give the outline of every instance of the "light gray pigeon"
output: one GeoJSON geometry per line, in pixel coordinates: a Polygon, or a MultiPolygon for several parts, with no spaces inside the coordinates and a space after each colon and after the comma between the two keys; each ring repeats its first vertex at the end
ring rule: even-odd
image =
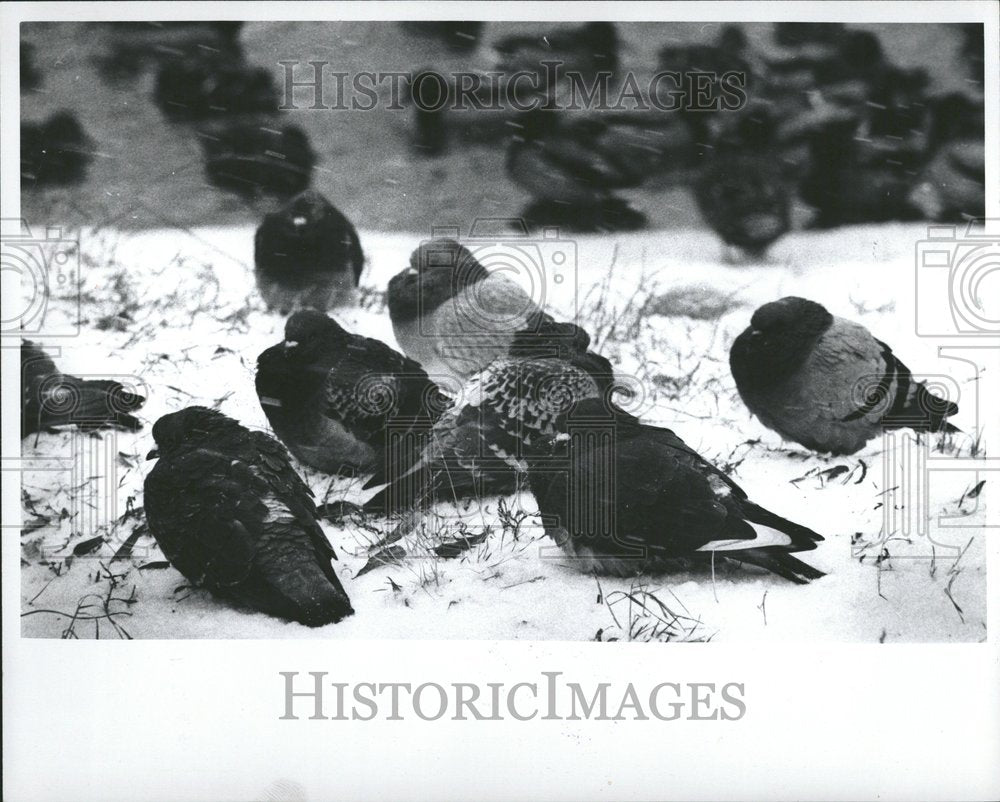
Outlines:
{"type": "Polygon", "coordinates": [[[786,438],[815,451],[839,455],[855,453],[886,429],[911,428],[918,431],[951,432],[958,430],[945,420],[959,411],[956,404],[933,395],[894,354],[887,344],[875,338],[864,326],[832,315],[822,305],[802,298],[789,296],[762,306],[753,314],[750,326],[736,338],[730,352],[730,367],[738,390],[746,406],[766,426],[786,438]]]}
{"type": "MultiPolygon", "coordinates": [[[[387,301],[396,339],[405,354],[420,363],[431,379],[454,392],[472,375],[498,358],[506,355],[516,332],[536,330],[552,321],[529,294],[503,271],[489,272],[469,250],[454,240],[436,239],[422,245],[411,254],[409,267],[392,278],[388,286],[387,301]]],[[[570,341],[582,332],[574,326],[565,330],[570,341]]]]}

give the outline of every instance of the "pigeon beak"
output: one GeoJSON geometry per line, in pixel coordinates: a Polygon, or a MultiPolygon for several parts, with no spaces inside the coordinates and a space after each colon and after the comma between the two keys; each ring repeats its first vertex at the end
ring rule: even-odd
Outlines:
{"type": "Polygon", "coordinates": [[[148,461],[151,460],[156,459],[160,457],[160,453],[158,449],[154,448],[148,452],[145,459],[148,461]]]}
{"type": "Polygon", "coordinates": [[[299,342],[291,340],[285,340],[284,343],[284,348],[286,352],[298,346],[299,342]]]}

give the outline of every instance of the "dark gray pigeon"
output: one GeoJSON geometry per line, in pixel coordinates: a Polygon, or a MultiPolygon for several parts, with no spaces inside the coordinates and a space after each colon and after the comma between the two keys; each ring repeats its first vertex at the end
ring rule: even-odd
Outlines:
{"type": "Polygon", "coordinates": [[[254,243],[255,273],[258,287],[269,309],[286,315],[299,308],[327,309],[352,302],[364,265],[364,257],[357,232],[351,222],[317,191],[307,190],[292,198],[280,211],[267,214],[257,230],[254,243]]]}
{"type": "Polygon", "coordinates": [[[753,314],[750,326],[736,338],[730,352],[730,365],[739,393],[748,408],[763,424],[786,438],[813,450],[837,455],[854,453],[884,430],[908,427],[918,431],[951,432],[958,430],[946,420],[959,411],[956,404],[933,395],[922,382],[918,382],[887,344],[875,338],[864,326],[833,316],[822,305],[802,298],[789,296],[762,306],[753,314]]]}
{"type": "Polygon", "coordinates": [[[379,341],[347,332],[334,320],[316,311],[299,311],[286,322],[284,341],[265,350],[257,360],[256,389],[262,406],[276,434],[300,461],[322,471],[336,474],[374,471],[382,465],[388,427],[401,435],[410,429],[425,430],[451,404],[420,366],[379,341]]]}
{"type": "Polygon", "coordinates": [[[218,411],[195,406],[161,417],[152,428],[157,447],[147,457],[160,459],[145,480],[144,503],[149,527],[167,559],[190,583],[207,589],[216,596],[276,616],[314,627],[337,622],[354,611],[331,563],[336,556],[319,525],[311,491],[293,469],[283,446],[263,432],[251,431],[218,411]]]}
{"type": "Polygon", "coordinates": [[[710,564],[722,558],[755,565],[801,585],[824,575],[796,558],[792,553],[813,549],[822,536],[754,504],[736,483],[700,456],[669,429],[650,426],[599,399],[584,400],[557,420],[558,435],[528,445],[526,458],[529,486],[543,517],[544,529],[581,571],[626,576],[710,564]]]}
{"type": "MultiPolygon", "coordinates": [[[[451,239],[436,239],[419,246],[410,257],[410,266],[393,277],[388,284],[387,300],[396,340],[407,355],[419,362],[433,379],[456,392],[466,379],[498,358],[506,356],[516,333],[526,331],[536,331],[554,321],[518,283],[506,275],[506,270],[488,271],[466,247],[451,239]]],[[[585,332],[574,326],[564,331],[568,340],[574,340],[585,332]]],[[[560,335],[561,331],[550,332],[549,337],[560,335]]]]}
{"type": "Polygon", "coordinates": [[[141,428],[141,422],[131,414],[142,407],[146,399],[117,381],[103,379],[83,379],[61,372],[49,356],[36,344],[23,339],[21,349],[22,422],[22,436],[66,425],[74,425],[81,429],[120,428],[135,431],[141,428]]]}

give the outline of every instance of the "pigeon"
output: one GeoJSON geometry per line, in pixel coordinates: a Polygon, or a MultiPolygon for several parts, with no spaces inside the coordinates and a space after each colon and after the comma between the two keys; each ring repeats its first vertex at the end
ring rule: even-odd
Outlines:
{"type": "Polygon", "coordinates": [[[943,222],[985,218],[985,158],[984,115],[982,103],[962,94],[955,93],[932,99],[928,137],[927,160],[908,198],[910,203],[920,209],[928,219],[943,222]]]}
{"type": "Polygon", "coordinates": [[[589,84],[599,72],[615,72],[619,63],[619,42],[615,25],[606,21],[592,21],[575,28],[558,29],[538,34],[514,35],[499,40],[493,45],[499,57],[496,70],[510,74],[525,72],[544,78],[547,74],[541,61],[558,62],[562,74],[577,73],[589,84]]]}
{"type": "Polygon", "coordinates": [[[723,134],[694,183],[694,195],[701,214],[710,227],[720,236],[727,248],[735,248],[752,258],[761,259],[769,247],[790,229],[790,190],[778,156],[776,123],[770,115],[760,110],[743,115],[731,133],[723,134]]]}
{"type": "Polygon", "coordinates": [[[467,53],[475,50],[479,43],[485,23],[481,21],[457,20],[455,21],[406,21],[401,23],[405,30],[420,36],[439,40],[450,51],[456,53],[467,53]]]}
{"type": "Polygon", "coordinates": [[[738,100],[735,96],[723,107],[725,92],[721,78],[728,74],[732,76],[727,83],[737,75],[747,89],[752,89],[755,72],[752,63],[755,59],[749,49],[745,34],[739,25],[724,25],[713,43],[700,44],[669,44],[658,52],[658,70],[662,73],[672,73],[679,76],[682,108],[701,114],[733,109],[728,103],[738,100]]]}
{"type": "Polygon", "coordinates": [[[907,200],[914,182],[913,171],[903,158],[897,158],[893,151],[874,148],[858,140],[865,139],[863,121],[851,113],[830,117],[826,124],[814,127],[807,135],[809,140],[809,165],[799,183],[800,198],[815,209],[815,215],[809,224],[809,228],[822,229],[861,223],[917,220],[922,214],[907,200]]]}
{"type": "Polygon", "coordinates": [[[814,549],[822,537],[810,529],[790,521],[753,503],[735,482],[689,447],[672,430],[649,425],[600,398],[584,399],[557,419],[558,433],[529,445],[526,452],[528,485],[537,502],[545,531],[581,571],[621,576],[669,571],[723,558],[756,565],[792,582],[804,584],[825,574],[797,559],[792,553],[814,549]]]}
{"type": "Polygon", "coordinates": [[[848,81],[860,81],[869,84],[879,80],[881,72],[890,66],[886,58],[878,36],[870,31],[846,28],[835,39],[836,58],[818,61],[812,73],[818,84],[823,87],[848,81]]]}
{"type": "Polygon", "coordinates": [[[908,427],[918,431],[945,432],[959,431],[946,420],[958,412],[958,405],[934,395],[923,383],[917,381],[888,345],[874,337],[864,326],[831,315],[820,303],[792,296],[762,305],[752,316],[750,326],[736,338],[730,352],[730,367],[740,395],[747,407],[764,425],[786,438],[814,451],[842,455],[853,454],[885,430],[908,427]]]}
{"type": "Polygon", "coordinates": [[[556,433],[554,422],[561,412],[584,398],[610,398],[615,391],[613,369],[606,358],[585,350],[590,338],[574,324],[547,322],[538,330],[517,332],[507,355],[498,358],[466,381],[453,405],[434,423],[419,458],[393,464],[387,460],[386,470],[375,474],[364,487],[386,486],[368,500],[363,509],[367,514],[386,515],[439,501],[452,501],[512,494],[516,489],[517,475],[525,470],[521,457],[525,444],[556,433]]]}
{"type": "Polygon", "coordinates": [[[152,427],[156,447],[146,457],[159,460],[144,480],[144,503],[148,526],[167,559],[193,585],[205,588],[218,597],[275,616],[315,627],[335,623],[354,612],[330,560],[337,558],[318,523],[311,491],[293,469],[283,446],[263,432],[249,430],[219,411],[193,406],[161,417],[152,427]]]}
{"type": "Polygon", "coordinates": [[[20,68],[20,92],[23,93],[37,89],[42,84],[42,76],[36,65],[35,56],[35,47],[31,44],[22,40],[20,43],[19,62],[20,68]]]}
{"type": "Polygon", "coordinates": [[[212,117],[239,114],[274,114],[278,112],[279,99],[271,74],[268,70],[250,65],[234,52],[218,51],[209,56],[203,51],[187,57],[168,61],[161,66],[157,75],[154,93],[154,100],[165,116],[172,120],[199,120],[212,117]]]}
{"type": "Polygon", "coordinates": [[[962,37],[959,53],[962,60],[966,65],[968,79],[977,86],[982,93],[984,79],[985,29],[983,23],[966,23],[954,26],[962,37]]]}
{"type": "Polygon", "coordinates": [[[201,143],[205,157],[206,176],[213,185],[248,196],[267,193],[281,197],[290,197],[305,190],[310,184],[316,156],[304,131],[296,125],[286,125],[278,130],[265,118],[258,122],[239,120],[222,122],[201,132],[201,143]]]}
{"type": "MultiPolygon", "coordinates": [[[[94,59],[102,76],[112,82],[138,78],[144,71],[168,63],[185,61],[189,64],[202,63],[209,60],[219,63],[240,64],[244,58],[239,38],[244,23],[237,21],[149,21],[145,22],[115,22],[104,25],[103,41],[99,43],[100,50],[94,59]]],[[[192,91],[192,87],[175,87],[178,96],[192,91]]],[[[184,110],[176,109],[177,116],[183,116],[184,110]]]]}
{"type": "Polygon", "coordinates": [[[563,230],[582,232],[635,230],[646,225],[646,217],[614,194],[617,190],[639,187],[646,176],[644,161],[631,157],[629,151],[620,147],[620,136],[609,135],[609,123],[598,116],[567,118],[553,111],[538,109],[519,116],[517,123],[518,134],[509,145],[506,158],[506,170],[511,179],[535,199],[521,216],[535,227],[556,226],[563,230]]]}
{"type": "Polygon", "coordinates": [[[113,427],[137,432],[143,424],[131,414],[143,406],[145,398],[117,381],[96,379],[82,379],[59,371],[52,359],[36,344],[23,339],[21,347],[22,437],[66,425],[74,425],[83,431],[113,427]]]}
{"type": "MultiPolygon", "coordinates": [[[[432,69],[425,69],[418,72],[409,79],[406,85],[406,98],[413,107],[413,132],[412,145],[417,154],[426,157],[436,157],[442,155],[447,149],[449,128],[446,113],[446,103],[439,108],[440,76],[432,69]]],[[[454,87],[447,86],[449,95],[454,87]]]]}
{"type": "Polygon", "coordinates": [[[839,37],[843,35],[845,28],[844,23],[824,22],[779,22],[774,24],[774,37],[776,43],[785,47],[795,47],[810,43],[835,44],[839,37]]]}
{"type": "Polygon", "coordinates": [[[538,103],[538,92],[530,81],[518,80],[522,73],[460,72],[461,81],[447,80],[432,67],[415,72],[406,82],[402,100],[412,107],[412,145],[416,154],[425,157],[438,157],[444,154],[453,139],[466,146],[508,142],[526,108],[538,103]]]}
{"type": "Polygon", "coordinates": [[[254,243],[255,273],[258,287],[269,309],[287,315],[297,308],[311,308],[323,310],[350,302],[358,285],[364,265],[364,257],[358,235],[350,221],[316,190],[306,190],[293,198],[279,211],[267,214],[256,232],[254,243]]]}
{"type": "Polygon", "coordinates": [[[59,111],[41,123],[21,123],[21,177],[23,186],[42,185],[65,185],[79,182],[84,179],[91,156],[89,152],[92,143],[75,115],[67,111],[59,111]]]}
{"type": "Polygon", "coordinates": [[[418,362],[437,383],[443,383],[454,392],[466,378],[506,352],[514,334],[542,316],[537,304],[521,286],[501,272],[491,274],[466,247],[454,240],[440,238],[423,243],[411,254],[409,267],[394,276],[388,284],[387,302],[396,340],[405,354],[418,362]]]}
{"type": "Polygon", "coordinates": [[[404,442],[409,430],[424,431],[451,404],[420,366],[379,341],[347,332],[335,321],[320,312],[298,311],[287,320],[284,341],[263,351],[257,361],[256,388],[263,409],[277,436],[301,462],[329,474],[369,473],[382,466],[390,433],[404,442]]]}

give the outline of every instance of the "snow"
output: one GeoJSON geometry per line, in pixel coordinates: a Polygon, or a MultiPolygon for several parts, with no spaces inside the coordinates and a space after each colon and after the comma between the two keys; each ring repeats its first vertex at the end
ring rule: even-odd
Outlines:
{"type": "MultiPolygon", "coordinates": [[[[367,545],[379,535],[354,524],[324,524],[356,614],[340,623],[315,630],[230,606],[187,584],[173,568],[164,567],[153,537],[140,533],[130,557],[111,559],[143,517],[129,512],[141,505],[151,424],[161,415],[192,404],[215,406],[252,428],[268,429],[251,381],[257,354],[281,338],[283,319],[265,312],[253,285],[251,227],[176,229],[131,233],[108,229],[81,232],[82,325],[79,337],[46,341],[63,371],[79,374],[137,378],[148,400],[140,415],[147,424],[140,433],[48,433],[23,440],[22,633],[29,637],[236,638],[401,638],[779,641],[978,641],[986,639],[985,501],[991,482],[973,496],[981,460],[974,397],[977,374],[968,362],[939,356],[937,343],[914,334],[915,243],[925,236],[922,225],[888,225],[790,234],[775,245],[767,263],[732,266],[720,262],[721,246],[710,232],[683,230],[541,242],[534,253],[576,250],[577,276],[545,301],[561,316],[579,310],[579,321],[637,391],[628,408],[648,421],[669,426],[736,478],[756,502],[822,533],[827,540],[802,558],[828,575],[808,586],[797,586],[748,567],[620,579],[580,575],[540,532],[529,493],[505,500],[502,515],[496,498],[458,518],[443,509],[401,543],[409,558],[356,575],[368,561],[367,545]],[[728,347],[758,304],[788,294],[803,295],[867,326],[917,373],[946,377],[960,393],[959,435],[949,438],[898,433],[897,441],[927,453],[926,508],[935,520],[928,535],[916,500],[899,489],[914,473],[899,474],[900,450],[887,457],[878,439],[851,458],[818,457],[764,429],[741,404],[728,371],[728,347]],[[429,552],[443,532],[477,533],[491,526],[488,538],[452,560],[429,552]],[[882,512],[888,506],[910,529],[885,536],[882,512]],[[106,541],[91,554],[74,554],[74,548],[100,534],[106,541]]],[[[395,345],[381,293],[423,236],[361,231],[368,262],[360,306],[333,311],[344,326],[395,345]]],[[[318,500],[361,499],[360,483],[302,470],[318,500]]],[[[47,329],[73,315],[74,297],[51,300],[47,329]]]]}

